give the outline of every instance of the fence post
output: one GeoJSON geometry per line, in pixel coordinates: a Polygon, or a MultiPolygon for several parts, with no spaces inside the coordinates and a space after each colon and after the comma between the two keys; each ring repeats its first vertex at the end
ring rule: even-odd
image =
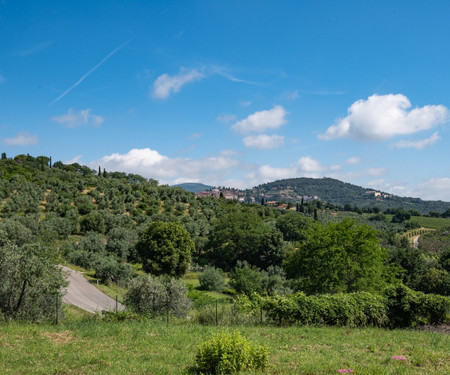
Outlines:
{"type": "Polygon", "coordinates": [[[218,301],[216,298],[215,305],[216,305],[215,308],[215,313],[216,323],[216,327],[218,324],[218,301]]]}
{"type": "Polygon", "coordinates": [[[116,307],[115,308],[116,312],[115,310],[116,314],[118,311],[118,296],[116,293],[115,303],[116,307]]]}
{"type": "Polygon", "coordinates": [[[166,319],[168,325],[169,323],[169,296],[167,293],[166,300],[166,316],[167,314],[166,319]]]}
{"type": "Polygon", "coordinates": [[[56,293],[55,298],[55,323],[58,324],[59,322],[59,305],[58,296],[56,293]]]}

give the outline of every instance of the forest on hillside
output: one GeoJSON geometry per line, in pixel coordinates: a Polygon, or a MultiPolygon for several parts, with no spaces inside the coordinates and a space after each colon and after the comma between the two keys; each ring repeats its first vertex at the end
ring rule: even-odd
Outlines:
{"type": "MultiPolygon", "coordinates": [[[[101,282],[121,285],[132,290],[127,299],[138,306],[142,301],[138,292],[146,288],[160,288],[142,276],[142,272],[155,278],[162,277],[180,278],[190,269],[203,270],[201,282],[203,288],[227,293],[232,296],[244,295],[251,299],[254,294],[274,298],[303,294],[308,296],[332,294],[345,296],[354,293],[378,293],[391,285],[404,286],[403,295],[420,299],[414,293],[432,293],[450,296],[450,246],[444,235],[435,240],[444,245],[425,250],[414,248],[403,234],[412,226],[406,218],[392,222],[382,213],[368,215],[356,214],[350,220],[345,213],[337,215],[334,208],[313,200],[295,211],[279,209],[265,205],[240,203],[234,200],[208,198],[195,198],[194,194],[179,188],[170,187],[138,175],[107,171],[99,167],[97,171],[75,163],[67,165],[44,156],[19,155],[10,159],[5,156],[0,161],[0,315],[35,318],[40,316],[64,282],[55,264],[66,262],[96,271],[94,276],[101,282]],[[225,274],[230,281],[225,284],[225,274]]],[[[172,290],[181,290],[177,286],[161,279],[172,290]]],[[[275,306],[267,299],[266,306],[275,306]]],[[[397,296],[399,291],[390,289],[397,296]]]]}
{"type": "Polygon", "coordinates": [[[330,178],[304,178],[299,178],[285,179],[259,185],[251,189],[245,190],[245,194],[248,198],[252,196],[259,202],[263,198],[270,200],[282,201],[296,203],[300,201],[302,196],[313,197],[317,197],[324,202],[342,207],[349,204],[364,209],[377,208],[383,211],[402,207],[406,210],[415,210],[423,214],[428,214],[432,212],[442,213],[450,209],[450,202],[436,201],[425,201],[419,198],[399,197],[386,192],[382,192],[371,188],[365,188],[330,178]]]}

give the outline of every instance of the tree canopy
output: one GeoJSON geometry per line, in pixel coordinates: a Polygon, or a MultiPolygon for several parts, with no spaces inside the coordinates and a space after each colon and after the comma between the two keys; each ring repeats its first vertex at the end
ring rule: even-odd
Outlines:
{"type": "Polygon", "coordinates": [[[195,245],[186,229],[179,222],[167,222],[157,221],[149,224],[147,228],[142,234],[136,246],[138,253],[141,257],[144,271],[157,276],[162,275],[167,275],[177,277],[181,277],[187,271],[191,258],[191,253],[194,251],[195,245]]]}
{"type": "Polygon", "coordinates": [[[326,226],[320,225],[315,230],[308,238],[305,243],[300,246],[298,250],[291,254],[286,263],[287,272],[289,277],[298,279],[300,288],[309,294],[322,293],[351,292],[364,290],[368,291],[377,290],[384,282],[384,277],[387,270],[386,261],[387,250],[380,247],[376,230],[366,225],[359,225],[354,221],[348,219],[336,224],[331,223],[326,226]]]}

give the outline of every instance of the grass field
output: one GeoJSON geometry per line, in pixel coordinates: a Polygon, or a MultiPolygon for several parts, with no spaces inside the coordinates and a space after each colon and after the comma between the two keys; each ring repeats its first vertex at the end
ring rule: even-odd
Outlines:
{"type": "Polygon", "coordinates": [[[450,227],[450,219],[446,218],[426,217],[412,217],[410,221],[418,223],[420,227],[423,227],[435,229],[439,229],[447,227],[450,227]]]}
{"type": "MultiPolygon", "coordinates": [[[[0,374],[187,374],[194,364],[197,345],[222,328],[213,326],[203,326],[183,321],[175,321],[168,325],[160,321],[143,321],[107,322],[94,319],[87,319],[85,313],[74,308],[69,308],[66,321],[59,325],[7,323],[0,325],[0,374]]],[[[245,326],[236,328],[248,338],[256,342],[268,345],[270,350],[269,359],[270,365],[265,374],[338,374],[338,369],[351,369],[357,374],[450,374],[450,336],[445,334],[419,331],[399,330],[302,327],[245,326]],[[404,356],[404,360],[395,360],[392,356],[404,356]]]]}

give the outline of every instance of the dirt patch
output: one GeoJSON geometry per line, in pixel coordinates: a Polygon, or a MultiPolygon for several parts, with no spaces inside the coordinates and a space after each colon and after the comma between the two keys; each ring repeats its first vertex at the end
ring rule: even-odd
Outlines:
{"type": "Polygon", "coordinates": [[[41,334],[48,339],[53,342],[59,344],[65,344],[69,342],[73,339],[73,335],[72,331],[66,330],[67,331],[53,333],[47,332],[42,332],[41,334]]]}

